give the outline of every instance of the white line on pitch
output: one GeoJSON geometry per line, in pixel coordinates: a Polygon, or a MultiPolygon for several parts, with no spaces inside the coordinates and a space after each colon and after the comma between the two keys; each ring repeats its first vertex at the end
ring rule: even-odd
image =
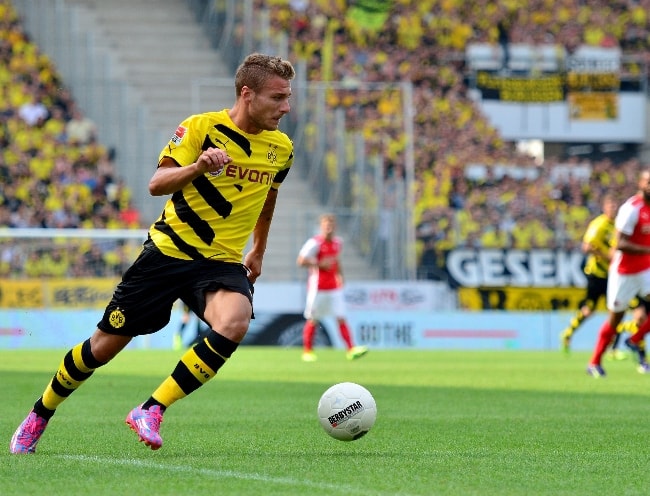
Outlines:
{"type": "Polygon", "coordinates": [[[215,477],[215,478],[226,477],[243,480],[248,480],[297,486],[305,486],[318,489],[327,489],[342,493],[353,492],[357,494],[363,494],[363,490],[360,491],[357,487],[346,486],[339,483],[335,484],[312,482],[302,479],[268,476],[260,474],[202,468],[168,465],[143,460],[133,459],[122,459],[104,458],[96,456],[74,455],[57,455],[57,457],[85,462],[94,462],[102,464],[109,464],[124,466],[137,466],[152,469],[157,469],[167,471],[186,472],[215,477]]]}

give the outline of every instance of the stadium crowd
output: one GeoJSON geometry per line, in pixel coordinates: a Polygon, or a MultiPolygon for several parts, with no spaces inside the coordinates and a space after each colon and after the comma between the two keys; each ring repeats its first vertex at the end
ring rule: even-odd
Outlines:
{"type": "MultiPolygon", "coordinates": [[[[85,116],[59,76],[53,64],[30,39],[10,2],[1,0],[0,8],[0,228],[141,228],[138,211],[133,206],[130,189],[117,176],[113,162],[114,152],[101,144],[94,122],[85,116]]],[[[26,276],[41,277],[71,274],[77,276],[119,274],[124,256],[121,252],[123,245],[106,243],[98,256],[97,246],[89,242],[68,244],[52,249],[33,240],[16,240],[11,233],[5,232],[0,239],[0,277],[26,276]],[[93,264],[82,263],[96,257],[101,258],[93,264]]]]}
{"type": "MultiPolygon", "coordinates": [[[[598,214],[605,190],[622,200],[635,191],[639,160],[627,157],[615,164],[610,158],[587,159],[548,156],[542,161],[518,151],[515,144],[505,142],[469,97],[466,81],[465,49],[469,43],[486,43],[507,48],[504,43],[561,46],[568,55],[583,46],[620,48],[623,54],[633,54],[638,62],[630,67],[638,73],[650,63],[650,0],[596,0],[592,2],[532,0],[522,2],[478,0],[414,0],[345,2],[324,0],[268,0],[259,0],[259,8],[269,8],[275,32],[288,33],[293,57],[306,59],[311,79],[348,82],[351,87],[362,88],[364,82],[412,80],[415,103],[416,226],[421,277],[444,278],[444,254],[454,247],[539,248],[576,248],[590,218],[598,214]]],[[[369,154],[382,154],[386,181],[402,173],[404,139],[401,129],[395,128],[395,116],[401,113],[399,100],[378,92],[374,95],[341,91],[330,99],[331,106],[346,108],[351,124],[362,126],[369,154]]]]}
{"type": "MultiPolygon", "coordinates": [[[[562,45],[569,54],[582,45],[617,47],[650,64],[650,0],[627,0],[580,2],[573,0],[527,0],[523,2],[478,0],[366,0],[352,4],[341,0],[256,0],[256,8],[269,10],[274,32],[289,35],[290,58],[306,61],[310,80],[339,80],[358,90],[364,82],[413,81],[415,106],[416,228],[423,277],[438,278],[446,251],[455,247],[575,248],[590,217],[597,215],[604,191],[623,198],[635,190],[638,161],[631,158],[616,164],[609,159],[588,160],[571,157],[545,157],[543,162],[519,152],[513,143],[505,142],[469,97],[465,76],[465,47],[474,42],[495,44],[517,43],[562,45]]],[[[93,124],[76,105],[48,59],[30,42],[8,0],[0,0],[0,143],[0,227],[140,227],[138,212],[132,206],[131,193],[115,174],[111,151],[102,146],[93,124]]],[[[392,91],[337,91],[330,92],[327,102],[334,108],[345,108],[348,126],[364,133],[368,156],[380,155],[386,180],[403,177],[405,137],[393,118],[401,113],[401,101],[392,91]]],[[[13,263],[7,247],[0,258],[0,277],[20,272],[25,260],[13,263]]],[[[87,244],[80,256],[61,255],[72,260],[101,256],[87,244]]],[[[83,271],[83,264],[69,263],[66,271],[83,271]]],[[[101,265],[113,266],[123,257],[108,253],[113,261],[101,265]]],[[[46,262],[31,267],[54,267],[58,264],[46,262]]]]}

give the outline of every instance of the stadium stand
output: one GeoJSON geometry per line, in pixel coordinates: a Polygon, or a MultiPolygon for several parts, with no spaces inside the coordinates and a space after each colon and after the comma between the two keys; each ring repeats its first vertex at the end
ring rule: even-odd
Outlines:
{"type": "MultiPolygon", "coordinates": [[[[306,60],[309,79],[350,82],[412,80],[415,88],[416,200],[415,218],[422,274],[436,279],[444,252],[458,246],[574,248],[588,217],[597,213],[604,191],[624,197],[635,188],[637,159],[628,159],[615,165],[606,159],[592,160],[547,156],[541,164],[533,157],[519,153],[514,145],[503,140],[470,98],[464,79],[465,64],[488,64],[490,68],[503,67],[507,49],[508,70],[555,70],[570,54],[612,49],[634,54],[650,63],[650,30],[648,18],[650,0],[589,2],[528,0],[522,2],[415,0],[357,2],[351,11],[345,2],[282,0],[256,0],[256,9],[269,9],[273,30],[289,35],[290,58],[306,60]]],[[[1,99],[3,105],[0,138],[6,142],[0,176],[20,178],[19,184],[3,183],[0,226],[36,225],[47,228],[54,225],[107,226],[137,224],[137,213],[130,208],[128,189],[116,187],[119,182],[110,166],[110,154],[92,139],[90,145],[61,147],[62,123],[72,119],[73,103],[69,94],[38,90],[51,115],[44,125],[50,135],[44,156],[30,157],[30,142],[36,136],[15,118],[37,74],[40,88],[60,87],[55,71],[29,42],[7,4],[0,4],[4,10],[0,48],[3,62],[0,72],[3,81],[1,99]],[[36,215],[25,200],[49,205],[36,215]],[[77,197],[73,205],[66,205],[62,198],[77,197]],[[93,167],[104,171],[93,179],[93,167]]],[[[399,112],[401,103],[393,95],[385,93],[368,94],[360,104],[349,92],[340,91],[329,94],[330,107],[354,110],[348,122],[363,131],[369,152],[385,155],[385,178],[403,174],[404,137],[400,129],[391,129],[391,116],[399,112]]]]}
{"type": "MultiPolygon", "coordinates": [[[[23,30],[21,21],[9,2],[0,2],[0,133],[2,145],[0,155],[0,228],[98,228],[117,229],[140,228],[138,211],[133,208],[130,191],[117,176],[112,162],[114,151],[106,148],[98,139],[93,122],[83,115],[52,64],[23,30]]],[[[3,238],[0,242],[0,277],[54,277],[73,274],[79,276],[95,274],[99,270],[105,274],[117,275],[114,260],[121,258],[121,247],[105,245],[99,250],[104,260],[91,266],[79,262],[98,256],[98,247],[88,242],[50,247],[3,238]]]]}
{"type": "MultiPolygon", "coordinates": [[[[421,276],[440,279],[443,253],[457,246],[536,248],[575,248],[589,217],[597,214],[605,190],[623,199],[636,189],[637,158],[614,164],[607,159],[594,160],[547,156],[543,163],[518,152],[513,144],[504,142],[470,98],[462,75],[467,63],[489,68],[525,71],[557,70],[570,54],[599,58],[614,52],[632,53],[647,63],[649,59],[650,27],[648,16],[650,1],[547,2],[540,0],[522,2],[446,1],[438,0],[393,2],[383,22],[358,24],[344,3],[319,0],[300,4],[300,15],[295,15],[295,8],[277,0],[268,3],[275,29],[289,33],[294,57],[308,60],[310,78],[361,81],[410,79],[415,85],[416,123],[416,228],[421,276]],[[333,33],[331,44],[313,42],[327,38],[326,33],[333,33]]],[[[390,118],[377,121],[367,107],[384,107],[380,99],[364,103],[363,124],[369,147],[389,155],[388,166],[402,162],[399,132],[376,132],[379,126],[390,126],[390,118]]],[[[353,99],[340,98],[330,101],[333,107],[358,105],[353,99]]],[[[371,11],[383,2],[362,2],[371,11]]],[[[396,172],[386,168],[386,177],[396,172]]]]}

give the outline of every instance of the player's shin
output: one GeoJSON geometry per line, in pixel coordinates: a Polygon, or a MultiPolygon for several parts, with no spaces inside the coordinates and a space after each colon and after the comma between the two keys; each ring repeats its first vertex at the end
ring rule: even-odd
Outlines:
{"type": "Polygon", "coordinates": [[[42,396],[34,405],[34,411],[40,416],[47,419],[51,418],[57,407],[87,380],[93,373],[95,369],[105,364],[97,361],[91,353],[90,340],[87,340],[82,343],[78,344],[66,353],[57,371],[51,381],[46,388],[42,396]]]}
{"type": "Polygon", "coordinates": [[[609,320],[606,320],[601,327],[600,330],[597,341],[590,363],[593,365],[598,365],[601,363],[602,357],[612,340],[614,336],[616,331],[610,324],[609,320]]]}
{"type": "Polygon", "coordinates": [[[239,344],[212,330],[208,336],[191,348],[183,355],[172,373],[156,390],[148,401],[143,404],[143,410],[156,403],[165,408],[193,392],[214,377],[218,371],[231,356],[239,344]]]}
{"type": "Polygon", "coordinates": [[[650,332],[650,318],[646,318],[638,327],[637,331],[629,338],[629,341],[633,343],[638,346],[646,335],[650,332]]]}

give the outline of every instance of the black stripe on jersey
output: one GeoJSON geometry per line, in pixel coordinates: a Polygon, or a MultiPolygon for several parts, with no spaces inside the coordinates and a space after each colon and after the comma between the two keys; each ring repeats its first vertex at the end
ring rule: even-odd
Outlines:
{"type": "Polygon", "coordinates": [[[232,204],[222,196],[218,189],[214,187],[206,176],[201,176],[196,179],[192,183],[202,197],[221,217],[226,218],[229,216],[232,211],[232,204]]]}
{"type": "Polygon", "coordinates": [[[230,128],[222,124],[218,124],[214,127],[223,134],[230,139],[236,144],[250,157],[252,153],[250,142],[246,137],[242,135],[230,128]]]}
{"type": "Polygon", "coordinates": [[[164,234],[167,235],[178,249],[187,255],[192,259],[196,260],[205,259],[205,257],[196,249],[181,239],[171,228],[171,227],[164,222],[164,212],[162,218],[154,224],[154,228],[164,234]]]}
{"type": "Polygon", "coordinates": [[[180,220],[188,224],[196,234],[206,245],[210,246],[215,236],[215,234],[208,222],[200,218],[190,207],[181,191],[177,191],[172,196],[172,201],[174,205],[175,211],[180,220]]]}
{"type": "Polygon", "coordinates": [[[204,141],[202,145],[202,149],[203,151],[207,150],[211,148],[215,148],[224,149],[224,151],[226,147],[223,142],[219,142],[223,145],[223,147],[219,147],[214,143],[210,139],[209,135],[206,135],[204,141]]]}
{"type": "Polygon", "coordinates": [[[290,169],[286,167],[286,169],[280,171],[276,174],[274,178],[274,182],[281,183],[283,182],[287,175],[290,169]]]}

